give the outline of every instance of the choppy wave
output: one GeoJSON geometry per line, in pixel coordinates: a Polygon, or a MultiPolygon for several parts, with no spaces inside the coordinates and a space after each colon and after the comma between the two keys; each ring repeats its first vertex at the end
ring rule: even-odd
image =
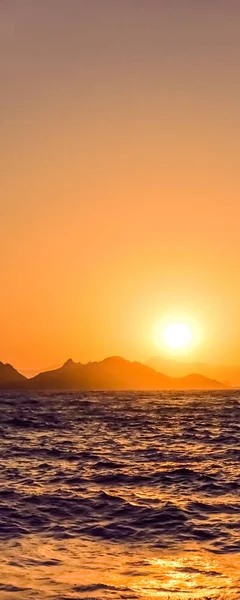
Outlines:
{"type": "Polygon", "coordinates": [[[240,393],[231,391],[207,393],[91,393],[2,395],[0,405],[1,460],[0,465],[0,537],[5,563],[10,569],[7,581],[0,586],[0,598],[18,597],[23,598],[169,598],[221,598],[240,598],[237,562],[240,550],[240,437],[240,393]],[[54,569],[63,572],[63,556],[69,563],[82,571],[83,580],[91,565],[95,577],[88,576],[90,583],[78,582],[73,586],[63,578],[60,590],[55,581],[54,569]],[[159,576],[161,565],[175,555],[174,580],[181,583],[180,588],[170,586],[159,576]],[[107,569],[109,556],[120,558],[129,574],[124,576],[120,565],[112,580],[98,573],[107,569]],[[51,548],[50,556],[35,564],[28,555],[29,548],[37,548],[51,548]],[[44,589],[39,574],[43,568],[52,575],[44,589]],[[205,556],[211,567],[191,561],[194,556],[205,556]],[[33,590],[29,584],[26,573],[32,573],[31,580],[38,581],[40,586],[33,590]],[[149,556],[132,569],[133,562],[144,553],[149,556]],[[149,563],[154,572],[154,585],[150,586],[149,563]],[[197,584],[183,590],[186,580],[197,584]],[[144,573],[145,587],[137,584],[142,578],[144,573]],[[15,559],[20,551],[21,564],[15,559]],[[163,561],[158,563],[157,574],[154,560],[163,561]],[[120,577],[121,585],[114,584],[120,577]],[[81,546],[80,557],[76,555],[81,546]],[[130,566],[127,559],[131,555],[130,566]]]}

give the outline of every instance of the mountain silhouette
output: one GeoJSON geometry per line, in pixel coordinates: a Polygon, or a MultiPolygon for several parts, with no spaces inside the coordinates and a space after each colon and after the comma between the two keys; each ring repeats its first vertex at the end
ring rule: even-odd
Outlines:
{"type": "Polygon", "coordinates": [[[0,361],[0,387],[17,387],[18,385],[23,383],[27,381],[27,379],[9,364],[7,363],[5,364],[0,361]]]}
{"type": "Polygon", "coordinates": [[[62,367],[41,373],[32,378],[28,379],[19,373],[11,365],[0,363],[0,388],[4,389],[43,390],[77,390],[81,391],[100,390],[184,390],[197,389],[201,390],[228,389],[230,386],[213,379],[197,374],[190,374],[184,377],[173,378],[139,362],[132,362],[120,357],[114,356],[105,359],[99,362],[90,362],[86,364],[77,363],[70,359],[65,362],[62,367]]]}
{"type": "Polygon", "coordinates": [[[70,359],[61,367],[57,369],[41,373],[26,382],[29,389],[42,390],[80,390],[84,391],[91,390],[154,390],[221,389],[226,389],[228,386],[217,381],[197,374],[192,374],[182,378],[172,378],[159,372],[152,368],[139,362],[131,362],[120,357],[110,357],[98,362],[90,362],[86,364],[76,363],[70,359]]]}

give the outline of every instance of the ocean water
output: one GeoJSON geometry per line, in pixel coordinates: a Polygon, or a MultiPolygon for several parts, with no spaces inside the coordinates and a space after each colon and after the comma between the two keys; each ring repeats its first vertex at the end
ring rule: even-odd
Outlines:
{"type": "Polygon", "coordinates": [[[174,600],[240,600],[240,391],[205,393],[108,393],[22,394],[2,393],[0,400],[0,435],[1,443],[0,466],[0,598],[22,600],[119,599],[174,600]]]}

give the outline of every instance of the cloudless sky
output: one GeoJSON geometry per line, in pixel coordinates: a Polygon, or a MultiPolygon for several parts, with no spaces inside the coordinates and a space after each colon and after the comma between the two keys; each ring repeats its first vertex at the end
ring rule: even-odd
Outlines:
{"type": "Polygon", "coordinates": [[[203,341],[193,352],[190,359],[231,364],[240,362],[240,189],[239,168],[240,146],[240,3],[236,0],[40,0],[1,0],[0,5],[0,169],[0,241],[1,263],[0,326],[0,360],[24,369],[40,369],[61,363],[70,356],[79,361],[97,360],[113,353],[142,360],[160,352],[152,338],[152,323],[168,313],[190,316],[202,325],[203,341]]]}

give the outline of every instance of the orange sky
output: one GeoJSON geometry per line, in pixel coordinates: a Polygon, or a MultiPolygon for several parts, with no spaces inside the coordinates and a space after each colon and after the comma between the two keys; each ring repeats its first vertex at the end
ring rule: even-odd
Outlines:
{"type": "Polygon", "coordinates": [[[152,322],[168,313],[190,316],[201,324],[203,339],[189,359],[232,364],[240,362],[240,293],[239,260],[240,241],[239,116],[240,5],[232,0],[203,2],[151,0],[90,0],[86,2],[79,0],[11,0],[0,4],[1,144],[0,148],[1,190],[0,248],[1,252],[0,339],[0,359],[22,369],[39,369],[62,363],[67,357],[82,361],[100,359],[113,353],[142,360],[160,352],[152,338],[152,322]]]}

